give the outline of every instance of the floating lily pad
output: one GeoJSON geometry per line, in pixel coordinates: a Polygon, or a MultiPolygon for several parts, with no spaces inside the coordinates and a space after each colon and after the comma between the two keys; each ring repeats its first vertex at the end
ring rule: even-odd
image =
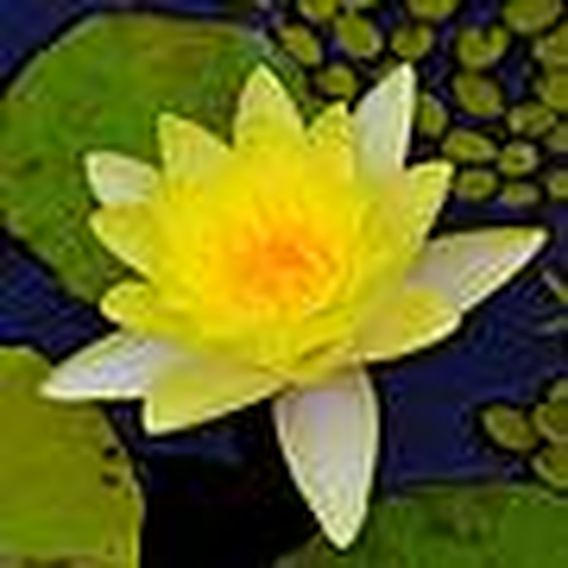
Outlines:
{"type": "Polygon", "coordinates": [[[568,522],[568,501],[536,485],[532,486],[511,485],[506,487],[454,486],[415,490],[402,497],[383,499],[374,505],[362,536],[347,554],[336,552],[319,536],[299,550],[278,562],[276,568],[366,568],[370,567],[403,568],[479,568],[483,567],[510,568],[560,567],[568,564],[568,542],[565,535],[568,522]]]}
{"type": "Polygon", "coordinates": [[[483,76],[471,73],[458,74],[453,83],[455,93],[459,102],[465,111],[473,115],[483,117],[492,117],[497,115],[502,112],[503,108],[502,94],[498,83],[483,76]]]}
{"type": "Polygon", "coordinates": [[[499,404],[495,404],[485,409],[481,414],[481,419],[485,430],[492,440],[499,446],[510,451],[521,452],[527,452],[533,449],[536,445],[538,441],[538,437],[530,422],[521,409],[499,404]]]}
{"type": "Polygon", "coordinates": [[[568,400],[568,379],[561,379],[557,380],[551,388],[548,394],[548,399],[551,401],[561,401],[568,400]]]}
{"type": "Polygon", "coordinates": [[[504,54],[508,46],[509,40],[509,35],[506,30],[500,27],[495,26],[490,28],[467,28],[459,31],[457,39],[457,51],[458,57],[464,66],[475,70],[484,69],[496,63],[504,54]]]}
{"type": "Polygon", "coordinates": [[[416,61],[427,55],[434,43],[434,33],[427,25],[406,25],[396,29],[392,38],[392,50],[403,59],[409,61],[416,61]]]}
{"type": "Polygon", "coordinates": [[[562,12],[563,8],[563,4],[562,0],[508,0],[503,11],[503,15],[506,22],[514,31],[520,34],[534,34],[551,25],[562,12]]]}
{"type": "Polygon", "coordinates": [[[322,59],[322,51],[318,39],[308,27],[295,24],[285,26],[279,29],[279,36],[285,50],[300,63],[306,65],[316,65],[320,63],[322,59]]]}
{"type": "Polygon", "coordinates": [[[568,112],[568,71],[564,70],[554,70],[545,75],[544,79],[537,83],[537,88],[544,103],[554,110],[565,113],[568,112]]]}
{"type": "Polygon", "coordinates": [[[548,148],[554,152],[563,153],[568,153],[568,122],[560,122],[554,129],[545,139],[545,143],[548,147],[548,148]]]}
{"type": "Polygon", "coordinates": [[[338,63],[334,63],[317,74],[315,78],[318,88],[330,97],[344,99],[348,100],[352,98],[357,90],[358,84],[357,80],[351,68],[344,64],[338,63]]]}
{"type": "Polygon", "coordinates": [[[534,471],[541,479],[555,489],[564,491],[568,489],[568,445],[552,445],[545,448],[534,457],[531,463],[534,471]]]}
{"type": "Polygon", "coordinates": [[[94,300],[113,282],[123,275],[124,268],[100,246],[87,227],[86,221],[92,206],[92,199],[86,183],[82,163],[86,152],[95,149],[116,150],[147,159],[155,158],[155,120],[160,111],[174,111],[198,120],[223,135],[228,134],[235,98],[246,75],[261,61],[270,61],[297,91],[300,80],[288,63],[275,54],[267,42],[244,31],[230,26],[145,15],[107,15],[88,20],[43,52],[28,66],[9,90],[1,106],[2,134],[0,138],[0,208],[5,212],[8,226],[54,268],[66,286],[85,299],[94,300]]]}
{"type": "Polygon", "coordinates": [[[561,200],[563,201],[568,200],[568,170],[558,170],[551,173],[547,183],[547,187],[550,195],[553,200],[561,200]]]}
{"type": "Polygon", "coordinates": [[[495,158],[497,154],[497,148],[490,138],[471,130],[456,128],[449,133],[443,144],[443,151],[446,156],[452,160],[459,162],[470,163],[482,163],[487,162],[495,158]]]}
{"type": "Polygon", "coordinates": [[[425,19],[426,20],[436,21],[441,20],[449,16],[456,8],[460,0],[408,0],[408,5],[410,10],[416,17],[425,19]]]}
{"type": "Polygon", "coordinates": [[[537,41],[534,46],[534,54],[541,62],[545,66],[555,67],[568,66],[568,23],[565,22],[552,32],[537,41]]]}
{"type": "Polygon", "coordinates": [[[511,130],[514,134],[523,135],[532,138],[537,138],[544,135],[554,127],[557,121],[557,117],[553,111],[544,105],[534,102],[528,102],[513,108],[507,117],[508,123],[511,130]]]}
{"type": "Polygon", "coordinates": [[[381,50],[383,43],[382,38],[377,28],[366,18],[355,13],[349,13],[335,19],[335,29],[337,37],[343,48],[348,54],[357,57],[371,57],[381,50]]]}
{"type": "Polygon", "coordinates": [[[454,193],[460,198],[465,200],[478,201],[489,199],[492,197],[497,188],[497,177],[494,172],[489,170],[477,169],[468,169],[463,171],[458,175],[454,185],[454,193]]]}
{"type": "Polygon", "coordinates": [[[557,399],[541,404],[536,407],[533,413],[532,418],[534,426],[539,433],[545,438],[551,442],[557,444],[568,443],[568,400],[564,399],[557,399]]]}
{"type": "Polygon", "coordinates": [[[529,206],[538,203],[540,199],[540,192],[538,186],[534,184],[526,182],[510,182],[505,184],[500,195],[500,200],[510,206],[515,207],[529,206]]]}
{"type": "Polygon", "coordinates": [[[436,97],[429,93],[421,93],[418,99],[417,110],[416,128],[419,132],[433,138],[439,138],[443,133],[448,123],[448,118],[447,113],[443,105],[436,97]]]}
{"type": "Polygon", "coordinates": [[[0,556],[33,558],[41,562],[65,558],[84,558],[96,561],[101,568],[137,568],[141,508],[138,492],[125,456],[119,448],[116,438],[100,413],[93,406],[85,405],[72,407],[42,400],[39,395],[39,386],[49,371],[49,366],[42,358],[25,349],[0,349],[0,413],[3,427],[0,439],[0,556]]]}
{"type": "Polygon", "coordinates": [[[324,19],[332,17],[335,13],[340,4],[340,0],[299,0],[298,4],[300,12],[309,18],[316,19],[324,19]]]}
{"type": "Polygon", "coordinates": [[[513,141],[503,149],[499,158],[499,168],[502,173],[510,177],[518,177],[523,176],[533,171],[538,165],[539,158],[536,147],[526,142],[518,141],[513,141]]]}

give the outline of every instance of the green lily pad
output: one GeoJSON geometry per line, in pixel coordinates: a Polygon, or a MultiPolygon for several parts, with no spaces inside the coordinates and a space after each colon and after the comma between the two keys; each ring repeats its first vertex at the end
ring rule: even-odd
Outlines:
{"type": "Polygon", "coordinates": [[[564,399],[559,399],[540,404],[535,409],[532,416],[532,420],[535,428],[542,436],[552,443],[559,444],[568,443],[568,400],[564,399]]]}
{"type": "Polygon", "coordinates": [[[110,15],[93,18],[80,25],[38,56],[24,71],[9,90],[0,107],[2,134],[0,138],[0,209],[5,212],[8,227],[54,268],[66,286],[74,293],[89,300],[97,299],[105,289],[123,275],[125,269],[101,247],[89,231],[86,221],[93,204],[82,166],[85,152],[96,149],[116,150],[147,159],[155,158],[155,123],[157,115],[164,111],[178,112],[199,121],[223,135],[228,134],[236,95],[246,75],[261,61],[270,62],[298,93],[301,80],[288,63],[274,52],[268,43],[243,30],[222,24],[210,24],[141,14],[135,15],[110,15]]]}
{"type": "Polygon", "coordinates": [[[333,63],[325,69],[316,74],[315,79],[319,89],[328,96],[335,98],[349,100],[354,96],[358,87],[358,83],[353,71],[349,66],[341,63],[333,63]]]}
{"type": "Polygon", "coordinates": [[[463,73],[457,75],[454,81],[453,85],[455,93],[459,102],[465,111],[475,116],[486,117],[493,117],[501,113],[503,109],[503,97],[498,83],[483,76],[471,73],[463,73]]]}
{"type": "Polygon", "coordinates": [[[439,21],[449,16],[456,8],[460,0],[408,0],[408,6],[410,10],[416,17],[431,21],[439,21]]]}
{"type": "Polygon", "coordinates": [[[320,64],[322,59],[322,51],[318,39],[308,27],[295,24],[290,24],[279,29],[279,37],[285,50],[296,60],[301,64],[310,66],[320,64]]]}
{"type": "Polygon", "coordinates": [[[560,122],[554,129],[545,139],[544,141],[546,145],[551,151],[561,153],[568,153],[568,122],[560,122]]]}
{"type": "Polygon", "coordinates": [[[369,20],[355,13],[347,13],[346,15],[336,18],[334,22],[336,35],[344,50],[350,55],[356,57],[371,57],[381,50],[383,45],[383,41],[379,31],[369,20]]]}
{"type": "Polygon", "coordinates": [[[554,112],[544,105],[534,102],[528,102],[513,108],[507,115],[508,124],[511,130],[514,134],[521,135],[531,138],[537,138],[542,136],[549,132],[556,124],[557,118],[554,112]]]}
{"type": "Polygon", "coordinates": [[[568,23],[565,22],[552,32],[546,36],[538,40],[534,46],[534,56],[540,60],[542,64],[548,67],[564,67],[568,65],[568,23]]]}
{"type": "Polygon", "coordinates": [[[395,31],[392,38],[392,50],[403,59],[409,61],[416,61],[427,55],[434,43],[434,33],[427,25],[409,25],[398,27],[395,31]]]}
{"type": "Polygon", "coordinates": [[[539,158],[536,147],[526,142],[520,141],[513,141],[503,149],[499,158],[499,168],[502,173],[509,177],[519,177],[531,173],[538,165],[539,158]]]}
{"type": "Polygon", "coordinates": [[[454,161],[466,163],[484,163],[490,161],[496,157],[497,153],[497,148],[490,138],[471,130],[456,128],[449,133],[443,144],[443,151],[446,156],[454,161]]]}
{"type": "Polygon", "coordinates": [[[445,487],[434,487],[411,491],[404,496],[384,499],[373,505],[366,526],[360,539],[346,553],[335,552],[319,535],[297,551],[276,564],[276,568],[362,568],[375,567],[398,568],[511,568],[560,567],[568,564],[568,542],[565,535],[568,522],[568,501],[535,484],[500,487],[454,485],[445,487]]]}
{"type": "Polygon", "coordinates": [[[520,452],[527,452],[533,449],[538,442],[538,437],[530,422],[521,409],[499,404],[495,404],[483,410],[481,414],[482,423],[485,430],[494,443],[503,448],[511,451],[520,452]]]}
{"type": "Polygon", "coordinates": [[[511,29],[520,34],[535,34],[553,23],[563,10],[563,4],[562,0],[508,0],[505,6],[503,13],[504,19],[511,29]]]}
{"type": "Polygon", "coordinates": [[[457,177],[454,186],[453,191],[460,199],[472,201],[483,201],[491,198],[497,189],[497,177],[493,171],[475,168],[462,171],[457,177]]]}
{"type": "Polygon", "coordinates": [[[543,102],[554,110],[565,113],[568,112],[568,72],[565,70],[555,70],[546,74],[543,80],[537,83],[537,89],[543,102]]]}
{"type": "Polygon", "coordinates": [[[464,66],[476,70],[484,69],[496,63],[504,54],[508,46],[509,40],[509,35],[505,29],[496,26],[489,28],[467,28],[460,31],[457,38],[457,51],[458,57],[464,66]]]}
{"type": "Polygon", "coordinates": [[[558,201],[562,200],[563,201],[568,200],[568,170],[558,170],[552,172],[548,179],[547,186],[550,195],[553,200],[558,201]]]}
{"type": "Polygon", "coordinates": [[[568,445],[552,445],[545,448],[535,456],[531,462],[532,467],[538,477],[555,489],[564,491],[568,489],[568,445]]]}
{"type": "Polygon", "coordinates": [[[418,97],[417,112],[416,127],[419,132],[432,138],[439,138],[443,133],[448,123],[448,115],[442,103],[430,93],[424,92],[418,97]]]}
{"type": "Polygon", "coordinates": [[[551,388],[548,394],[548,399],[551,401],[555,401],[568,400],[568,379],[558,379],[551,388]]]}
{"type": "Polygon", "coordinates": [[[39,386],[49,371],[49,366],[41,357],[25,349],[6,349],[0,349],[0,411],[3,427],[0,441],[0,556],[32,558],[39,561],[73,558],[91,560],[101,567],[134,568],[138,565],[138,546],[141,509],[138,492],[129,466],[110,428],[100,413],[93,406],[67,406],[43,400],[39,395],[39,386]]]}
{"type": "Polygon", "coordinates": [[[332,17],[335,13],[340,4],[340,0],[299,0],[298,4],[300,12],[308,18],[316,19],[324,19],[332,17]]]}
{"type": "Polygon", "coordinates": [[[538,186],[534,184],[526,182],[507,182],[504,186],[499,199],[504,203],[512,207],[520,207],[534,205],[540,201],[540,192],[538,186]]]}

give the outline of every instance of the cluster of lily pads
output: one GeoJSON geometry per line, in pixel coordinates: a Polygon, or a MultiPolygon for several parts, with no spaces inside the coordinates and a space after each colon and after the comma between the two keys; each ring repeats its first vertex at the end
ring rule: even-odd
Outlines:
{"type": "Polygon", "coordinates": [[[568,491],[568,379],[564,378],[556,381],[548,391],[544,400],[529,408],[498,403],[490,405],[482,411],[481,417],[485,431],[496,445],[500,448],[518,455],[529,464],[536,476],[554,489],[568,491]]]}
{"type": "Polygon", "coordinates": [[[512,207],[527,207],[568,198],[568,171],[557,166],[568,148],[567,96],[568,24],[562,16],[562,0],[510,0],[502,4],[500,17],[485,25],[462,23],[464,5],[458,0],[405,0],[394,14],[386,14],[390,9],[377,0],[299,0],[295,2],[258,2],[267,17],[262,18],[264,29],[304,68],[315,94],[323,98],[355,99],[370,84],[400,61],[411,61],[421,73],[421,89],[416,127],[419,147],[424,146],[428,152],[447,156],[460,165],[454,185],[457,198],[472,202],[498,200],[512,207]],[[509,96],[502,71],[512,65],[522,76],[522,92],[509,96]],[[447,61],[447,68],[433,78],[431,66],[441,56],[447,61]]]}

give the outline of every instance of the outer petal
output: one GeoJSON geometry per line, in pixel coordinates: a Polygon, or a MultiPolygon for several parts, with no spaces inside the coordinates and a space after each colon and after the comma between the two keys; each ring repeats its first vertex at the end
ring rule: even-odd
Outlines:
{"type": "Polygon", "coordinates": [[[153,245],[155,237],[151,217],[147,208],[142,205],[126,205],[122,206],[108,206],[94,212],[90,219],[91,228],[103,244],[113,253],[126,263],[143,274],[148,274],[153,257],[153,245]]]}
{"type": "Polygon", "coordinates": [[[166,178],[175,184],[180,183],[191,186],[191,188],[207,186],[206,179],[226,163],[230,155],[229,148],[218,138],[194,122],[169,114],[164,114],[159,117],[158,124],[158,136],[161,149],[166,178]]]}
{"type": "Polygon", "coordinates": [[[159,179],[158,173],[151,165],[117,153],[107,152],[96,152],[88,154],[85,161],[88,179],[96,197],[102,204],[125,204],[139,202],[150,196],[153,189],[158,185],[159,179]]]}
{"type": "Polygon", "coordinates": [[[521,269],[537,252],[543,245],[546,239],[546,233],[539,229],[525,228],[508,228],[470,231],[454,235],[443,236],[428,243],[419,261],[410,274],[410,281],[417,285],[436,289],[453,303],[461,311],[469,310],[501,287],[521,269]]]}
{"type": "Polygon", "coordinates": [[[260,66],[247,81],[240,99],[235,128],[236,143],[238,148],[253,148],[262,150],[269,150],[275,146],[279,147],[283,145],[296,147],[304,142],[304,130],[303,123],[295,104],[282,84],[269,68],[265,66],[260,66]]]}
{"type": "Polygon", "coordinates": [[[453,167],[449,162],[441,161],[432,161],[411,167],[406,176],[407,188],[402,197],[404,205],[402,214],[405,221],[405,230],[411,239],[414,246],[420,244],[425,239],[437,216],[446,198],[449,188],[450,180],[453,173],[453,167]]]}
{"type": "Polygon", "coordinates": [[[183,355],[176,348],[165,343],[144,339],[122,332],[117,332],[95,343],[76,354],[55,369],[50,379],[43,387],[43,394],[50,398],[65,400],[79,400],[102,399],[109,400],[138,398],[143,396],[150,382],[156,374],[179,360],[183,355]]]}
{"type": "Polygon", "coordinates": [[[149,432],[157,434],[201,424],[242,408],[269,396],[283,386],[283,378],[250,368],[239,368],[226,365],[219,361],[195,358],[184,361],[176,367],[169,369],[153,383],[147,393],[144,409],[144,423],[149,432]]]}
{"type": "Polygon", "coordinates": [[[358,340],[357,351],[365,361],[377,361],[392,360],[427,347],[447,337],[456,330],[460,322],[459,312],[437,292],[423,288],[406,287],[395,301],[390,305],[386,313],[377,315],[376,319],[370,323],[358,340]]]}
{"type": "Polygon", "coordinates": [[[372,183],[377,183],[403,167],[409,144],[414,110],[415,75],[410,65],[401,65],[365,97],[357,109],[355,116],[355,128],[357,159],[358,168],[362,175],[372,183]]]}
{"type": "Polygon", "coordinates": [[[369,381],[363,369],[358,368],[343,372],[321,387],[303,391],[295,391],[276,400],[273,406],[273,413],[278,438],[292,476],[311,509],[320,523],[324,532],[334,545],[343,550],[355,539],[365,517],[369,495],[371,490],[378,446],[378,417],[377,404],[369,381]]]}

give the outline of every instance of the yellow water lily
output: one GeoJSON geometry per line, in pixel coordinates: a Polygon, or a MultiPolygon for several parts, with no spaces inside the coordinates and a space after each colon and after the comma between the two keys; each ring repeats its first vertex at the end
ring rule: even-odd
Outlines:
{"type": "Polygon", "coordinates": [[[462,315],[502,285],[530,259],[545,240],[542,230],[526,228],[478,230],[426,239],[444,201],[452,173],[451,165],[440,160],[404,168],[414,106],[415,77],[410,66],[401,66],[363,99],[352,114],[343,103],[331,104],[306,126],[285,88],[266,66],[257,68],[248,79],[240,96],[231,141],[222,140],[193,121],[168,114],[158,118],[158,137],[162,160],[159,167],[107,151],[91,154],[87,160],[88,178],[101,207],[92,215],[92,228],[101,241],[133,269],[134,276],[111,289],[102,300],[101,311],[121,329],[62,364],[43,390],[47,396],[67,400],[144,398],[144,423],[151,434],[199,424],[272,396],[275,428],[291,474],[329,539],[341,549],[353,542],[365,516],[378,449],[378,405],[365,370],[366,363],[395,359],[444,339],[458,327],[462,315]]]}

